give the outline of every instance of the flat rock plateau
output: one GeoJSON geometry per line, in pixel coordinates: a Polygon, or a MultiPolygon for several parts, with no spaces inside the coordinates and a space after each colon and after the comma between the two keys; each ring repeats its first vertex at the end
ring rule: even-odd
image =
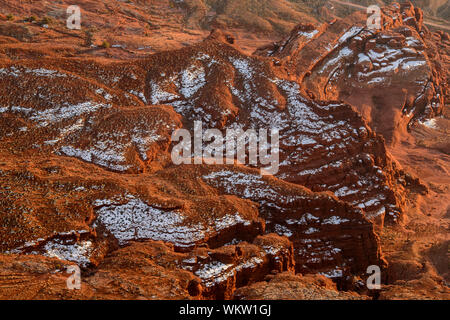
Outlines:
{"type": "Polygon", "coordinates": [[[367,14],[356,7],[371,2],[321,1],[224,1],[180,0],[81,1],[81,31],[66,28],[68,1],[7,0],[0,2],[0,299],[389,299],[450,299],[449,227],[450,217],[450,38],[448,32],[449,7],[444,1],[420,1],[386,4],[376,1],[381,7],[381,29],[367,28],[367,14]],[[262,165],[234,162],[230,164],[174,164],[171,158],[172,133],[179,128],[194,132],[197,122],[224,135],[229,129],[279,129],[279,169],[272,175],[261,175],[262,165]],[[71,265],[81,268],[81,290],[68,290],[66,283],[71,265]],[[381,269],[381,289],[367,289],[368,267],[375,265],[381,269]]]}

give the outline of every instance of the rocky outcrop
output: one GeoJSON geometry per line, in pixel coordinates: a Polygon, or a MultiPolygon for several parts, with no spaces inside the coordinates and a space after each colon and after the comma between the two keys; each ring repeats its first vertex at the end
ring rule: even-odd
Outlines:
{"type": "Polygon", "coordinates": [[[373,264],[382,264],[381,255],[377,248],[377,239],[372,236],[373,225],[364,218],[360,209],[354,208],[327,194],[317,194],[313,196],[310,191],[297,185],[281,183],[274,179],[264,178],[252,172],[237,172],[224,169],[216,170],[202,176],[206,182],[224,193],[236,195],[241,198],[251,199],[259,204],[259,210],[266,222],[266,230],[286,236],[293,242],[296,264],[296,271],[303,272],[320,271],[332,278],[341,278],[348,274],[365,272],[366,266],[373,264]]]}
{"type": "MultiPolygon", "coordinates": [[[[338,294],[332,284],[320,276],[311,281],[299,276],[266,276],[284,272],[317,273],[337,281],[340,289],[345,288],[370,265],[385,266],[378,235],[385,222],[401,222],[406,194],[412,189],[424,192],[417,180],[398,167],[387,151],[383,137],[369,127],[368,122],[376,127],[376,117],[369,118],[350,96],[364,98],[362,85],[345,99],[361,110],[362,116],[351,104],[339,101],[356,81],[357,68],[363,77],[387,78],[379,81],[394,91],[409,77],[429,77],[428,83],[416,81],[414,91],[423,90],[405,110],[419,120],[441,112],[438,105],[445,94],[440,81],[445,72],[430,61],[419,10],[406,6],[394,7],[385,11],[386,28],[375,34],[355,25],[357,16],[318,27],[299,25],[287,40],[250,56],[241,52],[231,34],[215,30],[204,42],[179,50],[157,53],[146,58],[123,62],[73,58],[43,58],[38,61],[0,59],[0,202],[0,248],[5,264],[0,270],[5,273],[5,292],[29,297],[90,298],[208,299],[257,298],[266,278],[269,287],[284,288],[295,297],[353,298],[352,294],[338,294]],[[181,128],[193,132],[196,121],[201,121],[204,129],[214,129],[225,135],[228,130],[278,129],[279,135],[279,167],[273,176],[260,175],[268,168],[263,163],[189,164],[177,165],[171,160],[172,132],[181,128]],[[84,292],[64,293],[64,282],[49,290],[43,282],[57,283],[66,277],[59,272],[71,262],[82,267],[84,292]],[[35,280],[37,286],[28,290],[14,281],[22,277],[35,280]],[[403,71],[387,73],[388,64],[397,64],[403,71]],[[343,81],[343,73],[352,71],[349,81],[343,81]],[[26,261],[34,261],[30,269],[22,268],[26,261]],[[398,44],[411,43],[407,47],[394,49],[398,44]],[[431,103],[431,114],[423,103],[431,103]],[[362,61],[350,66],[356,57],[362,61]]],[[[205,142],[200,155],[206,154],[208,147],[205,142]]]]}
{"type": "Polygon", "coordinates": [[[336,285],[326,277],[319,275],[296,275],[287,272],[282,274],[268,276],[265,282],[258,282],[251,285],[240,288],[234,293],[234,299],[239,300],[272,300],[276,299],[289,300],[359,300],[368,299],[368,296],[362,296],[352,292],[340,292],[336,291],[336,285]]]}
{"type": "Polygon", "coordinates": [[[289,31],[294,26],[296,21],[315,21],[314,17],[305,13],[311,10],[305,9],[305,4],[301,4],[284,0],[265,0],[261,3],[246,0],[240,1],[234,0],[222,1],[212,0],[214,1],[194,0],[175,1],[170,0],[179,7],[185,9],[185,23],[187,28],[201,28],[210,29],[213,27],[218,27],[226,29],[231,28],[243,28],[252,32],[265,33],[280,33],[289,31]]]}
{"type": "Polygon", "coordinates": [[[383,264],[380,247],[370,219],[382,222],[385,214],[393,221],[399,219],[402,187],[397,187],[396,179],[401,175],[385,151],[383,142],[350,106],[335,102],[314,102],[300,93],[298,84],[270,59],[246,56],[238,50],[229,35],[217,32],[199,45],[183,50],[160,54],[132,63],[101,63],[72,59],[46,59],[39,67],[31,61],[2,63],[0,70],[2,87],[1,104],[2,192],[2,220],[5,227],[0,234],[2,251],[11,254],[38,254],[74,262],[86,269],[100,268],[107,256],[134,241],[163,241],[180,253],[206,257],[193,265],[187,264],[179,266],[199,276],[202,296],[230,298],[235,288],[260,279],[272,271],[294,270],[305,272],[320,272],[334,279],[345,279],[348,275],[362,273],[369,264],[383,264]],[[194,120],[201,120],[206,126],[224,131],[228,128],[276,128],[280,130],[280,169],[275,177],[262,177],[256,168],[246,168],[241,165],[174,165],[170,159],[171,133],[178,128],[191,129],[194,120]],[[259,238],[266,233],[275,233],[290,239],[259,238]],[[283,244],[268,249],[264,241],[283,244]],[[255,243],[240,248],[242,242],[255,243]]]}
{"type": "Polygon", "coordinates": [[[327,100],[331,99],[344,100],[357,108],[364,118],[375,131],[382,134],[388,142],[394,144],[405,138],[409,126],[418,121],[431,118],[441,114],[449,93],[446,70],[441,67],[445,59],[436,48],[436,42],[432,40],[431,33],[423,24],[423,13],[408,2],[401,5],[397,4],[382,8],[381,29],[368,28],[366,24],[367,16],[358,12],[349,17],[326,23],[317,28],[311,25],[299,25],[285,40],[257,51],[259,55],[268,56],[280,59],[282,64],[294,73],[306,93],[315,98],[327,100]]]}
{"type": "Polygon", "coordinates": [[[199,247],[219,248],[227,244],[237,244],[244,241],[254,242],[262,247],[270,247],[270,241],[277,242],[275,236],[258,240],[257,236],[269,231],[286,236],[291,240],[281,245],[274,245],[277,249],[268,249],[280,261],[271,263],[273,269],[288,270],[294,266],[289,259],[295,260],[298,271],[321,272],[338,279],[348,274],[363,272],[368,264],[382,264],[381,252],[372,224],[365,219],[360,209],[354,208],[331,195],[315,193],[303,187],[274,178],[262,178],[257,170],[236,166],[186,166],[167,168],[154,174],[124,175],[111,180],[116,174],[77,160],[75,166],[72,159],[63,157],[49,158],[44,157],[41,163],[46,166],[18,170],[2,168],[3,200],[1,204],[3,212],[2,222],[5,227],[0,234],[3,252],[30,254],[39,254],[71,261],[86,268],[97,266],[104,258],[107,253],[133,241],[161,240],[172,245],[177,252],[189,252],[199,247]],[[47,202],[39,202],[39,206],[34,202],[23,198],[32,192],[37,200],[47,194],[47,202]],[[90,172],[91,179],[80,178],[83,172],[90,172]],[[71,198],[63,201],[65,194],[72,194],[71,198]],[[289,253],[291,244],[294,251],[289,253]],[[249,188],[250,181],[254,187],[249,188]]]}
{"type": "Polygon", "coordinates": [[[402,191],[403,187],[395,181],[403,174],[397,170],[387,154],[382,139],[372,132],[361,117],[349,106],[342,103],[313,101],[301,94],[299,85],[289,77],[285,69],[276,65],[274,59],[261,59],[244,55],[230,45],[216,40],[217,36],[194,47],[170,53],[155,54],[141,67],[148,70],[146,94],[147,100],[155,104],[171,104],[175,111],[182,115],[184,128],[192,130],[194,121],[203,121],[205,128],[217,128],[223,131],[236,128],[248,129],[277,128],[280,134],[280,162],[278,176],[284,180],[304,185],[316,191],[333,191],[340,198],[364,209],[369,218],[382,220],[385,215],[389,221],[398,220],[401,215],[402,191]]]}
{"type": "Polygon", "coordinates": [[[397,221],[401,216],[403,186],[396,181],[404,174],[397,170],[387,154],[382,139],[373,133],[357,113],[349,106],[341,103],[313,101],[301,95],[299,85],[288,77],[284,69],[273,64],[273,60],[245,56],[227,42],[221,42],[218,35],[194,47],[174,52],[157,54],[134,65],[115,64],[99,65],[90,62],[83,68],[82,79],[73,73],[80,68],[81,61],[62,60],[48,61],[52,68],[38,68],[28,64],[9,64],[1,68],[5,87],[22,87],[25,79],[29,90],[37,90],[42,80],[49,85],[47,91],[36,95],[18,95],[6,90],[0,100],[3,121],[14,124],[5,127],[4,135],[13,134],[28,138],[22,148],[32,147],[82,159],[115,171],[128,172],[142,172],[157,163],[156,156],[167,151],[170,143],[168,135],[179,126],[192,130],[194,120],[202,120],[206,128],[229,129],[278,129],[280,133],[280,164],[277,176],[285,180],[306,186],[315,191],[331,191],[344,200],[364,209],[370,219],[397,221]],[[140,107],[139,111],[115,106],[124,104],[137,106],[147,104],[170,104],[181,119],[170,108],[140,107]],[[62,94],[57,91],[63,85],[76,86],[80,91],[62,94]],[[148,118],[133,119],[145,112],[148,118]],[[90,93],[81,96],[81,90],[90,93]],[[113,127],[119,131],[111,131],[113,127]]]}
{"type": "Polygon", "coordinates": [[[174,268],[174,261],[178,256],[161,243],[153,243],[149,244],[136,244],[116,251],[103,261],[94,274],[80,273],[80,289],[68,290],[67,281],[75,285],[75,280],[68,277],[74,276],[73,270],[69,269],[72,264],[57,259],[34,255],[27,256],[21,255],[0,255],[1,266],[0,281],[0,298],[5,299],[143,299],[189,299],[198,298],[200,293],[196,287],[201,281],[190,272],[174,268]],[[163,259],[157,259],[163,252],[163,259]]]}
{"type": "Polygon", "coordinates": [[[229,299],[237,287],[256,281],[262,280],[267,273],[274,272],[293,271],[292,245],[287,239],[274,235],[266,235],[255,238],[255,244],[243,243],[236,245],[229,245],[216,249],[198,248],[189,253],[176,253],[170,244],[151,241],[137,243],[133,242],[128,246],[115,251],[101,262],[94,272],[82,272],[81,277],[81,290],[67,290],[66,282],[69,277],[68,269],[72,264],[53,258],[49,258],[35,255],[31,256],[0,255],[1,267],[0,288],[9,288],[0,292],[0,297],[8,299],[13,297],[27,299],[44,297],[50,298],[109,299],[119,295],[123,299],[229,299]],[[24,287],[25,280],[34,284],[31,288],[24,287]]]}
{"type": "Polygon", "coordinates": [[[266,274],[294,270],[294,253],[292,248],[292,244],[288,239],[272,234],[260,236],[255,239],[254,244],[250,244],[243,242],[233,245],[228,245],[212,250],[201,248],[192,251],[186,259],[182,260],[181,268],[190,271],[201,279],[202,291],[202,296],[206,298],[223,299],[231,299],[236,288],[241,287],[249,283],[262,280],[266,274]]]}

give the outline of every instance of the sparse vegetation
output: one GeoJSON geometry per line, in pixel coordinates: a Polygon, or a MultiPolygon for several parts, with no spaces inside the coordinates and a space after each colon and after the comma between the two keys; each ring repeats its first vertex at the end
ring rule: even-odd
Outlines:
{"type": "Polygon", "coordinates": [[[7,21],[11,21],[15,20],[15,19],[14,15],[10,14],[6,15],[6,17],[7,21]]]}

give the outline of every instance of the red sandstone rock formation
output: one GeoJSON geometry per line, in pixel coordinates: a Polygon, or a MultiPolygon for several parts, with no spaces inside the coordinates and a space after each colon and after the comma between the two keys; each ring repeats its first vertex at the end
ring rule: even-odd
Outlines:
{"type": "Polygon", "coordinates": [[[368,296],[362,296],[352,292],[337,292],[335,284],[326,277],[319,275],[308,275],[304,276],[300,275],[296,275],[287,272],[279,274],[267,276],[266,282],[257,282],[249,286],[239,288],[234,294],[234,298],[240,300],[270,300],[275,299],[290,300],[357,300],[368,299],[368,296]]]}
{"type": "MultiPolygon", "coordinates": [[[[47,298],[147,298],[151,299],[280,298],[287,294],[295,298],[357,298],[354,294],[336,293],[336,287],[320,276],[268,275],[283,272],[319,273],[337,281],[341,288],[346,288],[372,264],[385,266],[378,235],[385,222],[401,222],[406,196],[411,192],[426,192],[425,187],[399,167],[387,151],[381,132],[389,139],[394,124],[414,125],[411,119],[421,121],[441,112],[443,103],[448,100],[446,70],[441,64],[436,35],[430,41],[419,10],[407,5],[394,6],[384,10],[384,27],[379,33],[365,30],[359,15],[320,26],[299,25],[285,41],[258,51],[259,57],[241,53],[232,34],[215,30],[205,41],[180,50],[158,53],[143,59],[123,62],[49,56],[38,61],[27,59],[37,53],[24,48],[22,53],[27,58],[18,60],[0,59],[0,224],[0,297],[47,298]],[[177,128],[192,130],[195,120],[203,121],[205,129],[280,129],[280,168],[274,177],[262,177],[257,166],[229,165],[174,165],[170,160],[171,134],[177,128]],[[83,268],[83,289],[79,292],[66,292],[64,270],[71,262],[83,268]],[[269,291],[261,293],[262,286],[270,287],[269,291]]],[[[442,32],[440,45],[445,48],[447,39],[442,32]]],[[[389,288],[383,296],[392,297],[389,288]]]]}
{"type": "Polygon", "coordinates": [[[383,134],[389,143],[395,143],[405,138],[409,126],[418,121],[431,118],[441,114],[449,95],[447,70],[441,66],[446,59],[443,50],[437,50],[437,44],[432,38],[432,34],[423,24],[423,15],[421,10],[408,3],[390,5],[382,9],[381,29],[369,29],[366,25],[367,15],[358,12],[346,18],[324,24],[317,28],[311,25],[300,25],[285,39],[271,46],[258,50],[256,54],[278,58],[285,67],[292,72],[301,84],[302,89],[315,98],[327,100],[331,99],[344,100],[357,108],[364,118],[375,131],[383,134]]]}
{"type": "MultiPolygon", "coordinates": [[[[395,222],[400,211],[395,179],[399,175],[385,151],[383,143],[350,107],[342,104],[314,102],[300,95],[298,85],[268,59],[245,56],[230,44],[229,37],[218,34],[197,46],[168,54],[160,54],[133,64],[97,64],[90,62],[76,75],[82,61],[50,60],[39,68],[30,62],[3,64],[2,69],[2,122],[2,146],[26,157],[34,157],[42,163],[68,161],[67,165],[29,166],[27,161],[7,165],[2,170],[5,189],[2,241],[3,250],[12,253],[37,253],[73,261],[85,267],[99,265],[106,253],[133,240],[161,240],[173,244],[177,251],[188,251],[202,244],[217,248],[231,242],[251,241],[266,230],[289,236],[293,243],[297,270],[320,272],[336,279],[363,272],[368,264],[380,264],[381,254],[373,226],[365,217],[382,220],[386,211],[395,222]],[[352,204],[339,201],[333,196],[316,194],[300,186],[291,185],[276,178],[262,179],[255,169],[247,171],[240,167],[192,166],[171,168],[169,156],[170,132],[179,127],[192,128],[193,120],[202,120],[210,127],[224,130],[234,124],[246,128],[260,128],[267,124],[280,129],[282,151],[279,178],[308,186],[317,191],[329,190],[352,204]],[[39,205],[26,199],[31,192],[49,200],[39,205]],[[168,104],[174,107],[146,106],[148,104],[168,104]],[[21,95],[6,88],[21,89],[21,95]],[[74,91],[64,90],[71,87],[80,88],[74,91]],[[67,199],[68,191],[76,196],[67,199]]],[[[223,288],[210,294],[231,297],[232,290],[223,288]]]]}

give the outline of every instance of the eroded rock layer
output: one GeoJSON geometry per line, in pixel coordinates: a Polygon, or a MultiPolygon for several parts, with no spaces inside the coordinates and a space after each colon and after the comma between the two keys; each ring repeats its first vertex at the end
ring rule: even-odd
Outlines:
{"type": "Polygon", "coordinates": [[[439,47],[450,45],[444,36],[437,40],[423,23],[423,15],[421,9],[415,7],[410,3],[395,3],[382,9],[380,28],[370,28],[366,26],[367,16],[359,11],[349,17],[332,21],[318,27],[301,24],[287,37],[281,42],[258,50],[257,54],[279,58],[302,84],[302,88],[311,96],[321,99],[334,99],[343,100],[355,106],[375,131],[381,133],[391,143],[399,142],[405,136],[407,128],[413,123],[441,115],[445,104],[448,103],[450,91],[448,86],[446,62],[448,58],[439,47]]]}
{"type": "Polygon", "coordinates": [[[1,289],[2,296],[73,298],[143,298],[164,299],[259,298],[248,291],[257,292],[265,279],[273,286],[282,288],[298,282],[292,294],[299,297],[306,292],[332,298],[350,298],[355,295],[332,295],[333,285],[295,276],[265,277],[280,272],[319,273],[338,282],[343,287],[365,272],[368,265],[385,266],[377,233],[385,222],[401,222],[406,192],[425,191],[418,181],[400,169],[388,153],[383,138],[368,126],[368,122],[376,124],[376,116],[369,117],[351,96],[364,97],[362,87],[348,95],[347,101],[354,103],[363,116],[348,103],[339,102],[348,88],[339,88],[336,83],[353,84],[342,80],[346,72],[362,72],[365,77],[374,76],[365,83],[387,85],[394,92],[416,73],[419,80],[409,87],[403,108],[417,120],[439,113],[445,91],[437,65],[429,63],[429,52],[422,47],[426,30],[421,26],[419,10],[393,6],[384,13],[395,17],[378,33],[369,32],[348,18],[321,27],[299,26],[284,43],[249,56],[239,50],[232,35],[217,30],[201,43],[180,50],[158,53],[143,59],[121,62],[68,58],[43,58],[38,61],[0,59],[0,211],[1,289]],[[195,164],[175,165],[171,158],[172,132],[183,127],[193,133],[195,121],[201,121],[204,129],[216,129],[225,134],[230,129],[279,130],[279,169],[273,176],[261,176],[262,164],[195,164]],[[82,266],[84,290],[72,293],[64,292],[64,271],[70,262],[82,266]],[[387,73],[388,63],[403,69],[392,75],[387,73]],[[35,280],[35,287],[24,288],[23,279],[35,280]],[[409,43],[406,48],[394,50],[398,43],[409,43]],[[311,63],[312,56],[323,58],[311,63]],[[55,283],[51,290],[44,283],[55,283]]]}

